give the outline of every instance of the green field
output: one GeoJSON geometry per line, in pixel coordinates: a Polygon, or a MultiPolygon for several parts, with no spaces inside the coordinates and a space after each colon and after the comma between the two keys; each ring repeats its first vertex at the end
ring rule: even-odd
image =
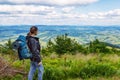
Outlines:
{"type": "MultiPolygon", "coordinates": [[[[53,53],[49,56],[45,57],[43,57],[43,63],[45,70],[44,75],[44,79],[42,80],[119,80],[120,76],[120,56],[115,54],[106,54],[108,55],[100,54],[102,55],[96,54],[90,54],[86,55],[79,53],[75,55],[71,55],[65,54],[61,56],[59,56],[53,53]]],[[[24,73],[26,73],[27,74],[23,74],[19,73],[20,72],[14,74],[7,72],[5,72],[9,74],[7,76],[4,72],[4,74],[0,79],[5,80],[27,80],[27,75],[29,70],[30,64],[30,60],[25,60],[25,62],[17,60],[18,59],[14,60],[10,55],[0,55],[0,57],[1,57],[6,60],[8,64],[10,63],[9,67],[11,67],[15,69],[15,70],[19,70],[24,73]]],[[[37,71],[34,78],[34,80],[37,80],[37,71]]]]}
{"type": "MultiPolygon", "coordinates": [[[[102,42],[101,42],[98,40],[93,41],[86,45],[80,45],[79,43],[72,39],[67,37],[66,35],[61,35],[63,36],[58,36],[53,42],[51,41],[48,42],[46,47],[42,48],[41,54],[43,59],[42,61],[44,66],[44,71],[43,80],[120,80],[120,50],[113,47],[111,47],[102,42]]],[[[0,80],[27,80],[27,76],[29,71],[30,65],[30,60],[21,61],[18,59],[17,52],[13,51],[11,46],[12,42],[10,40],[5,44],[0,46],[0,80]]],[[[34,76],[34,80],[37,80],[37,70],[34,76]]]]}

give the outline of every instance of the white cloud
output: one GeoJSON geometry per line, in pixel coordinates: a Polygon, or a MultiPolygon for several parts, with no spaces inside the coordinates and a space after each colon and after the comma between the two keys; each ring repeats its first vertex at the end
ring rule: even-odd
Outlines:
{"type": "Polygon", "coordinates": [[[15,4],[32,4],[45,5],[59,6],[69,6],[74,5],[72,6],[81,5],[85,5],[93,3],[99,1],[97,0],[2,0],[1,3],[5,2],[15,4]]]}
{"type": "Polygon", "coordinates": [[[37,6],[33,5],[0,5],[0,15],[1,19],[0,24],[87,24],[85,25],[95,24],[99,25],[100,24],[120,24],[120,9],[116,9],[105,12],[90,12],[87,14],[82,13],[75,11],[75,7],[62,7],[62,8],[47,6],[35,5],[37,6]]]}
{"type": "Polygon", "coordinates": [[[104,18],[109,19],[119,17],[120,17],[120,9],[116,9],[106,12],[99,12],[95,13],[93,12],[88,14],[89,19],[90,18],[99,19],[106,19],[104,18]]]}
{"type": "Polygon", "coordinates": [[[62,7],[62,11],[65,13],[69,13],[74,11],[73,10],[76,8],[74,7],[64,7],[63,9],[62,7]]]}
{"type": "Polygon", "coordinates": [[[116,10],[112,10],[106,13],[105,12],[105,16],[112,17],[120,17],[120,9],[114,9],[116,10]]]}
{"type": "MultiPolygon", "coordinates": [[[[116,18],[120,18],[120,9],[114,9],[115,10],[107,11],[107,12],[91,12],[87,14],[83,14],[83,13],[74,13],[74,12],[71,13],[71,11],[72,9],[71,8],[69,9],[69,7],[65,8],[64,11],[66,11],[66,13],[63,12],[63,13],[61,12],[62,13],[54,12],[54,13],[51,13],[46,16],[49,16],[49,18],[61,18],[61,19],[64,19],[67,18],[70,19],[70,20],[74,18],[74,19],[81,19],[82,20],[83,19],[84,20],[84,19],[94,19],[94,20],[97,19],[97,20],[103,19],[104,21],[105,19],[116,19],[116,18]],[[67,9],[69,10],[67,11],[67,9]],[[56,17],[57,14],[57,17],[56,17]],[[50,16],[52,16],[50,17],[50,16]],[[65,10],[66,9],[66,10],[65,10]],[[58,17],[59,16],[59,17],[58,17]]],[[[63,10],[63,9],[62,9],[63,10]]]]}
{"type": "Polygon", "coordinates": [[[16,14],[34,14],[43,15],[47,13],[52,13],[50,12],[54,11],[54,7],[40,6],[28,5],[30,6],[24,5],[0,5],[0,12],[3,13],[1,12],[5,13],[16,14]]]}

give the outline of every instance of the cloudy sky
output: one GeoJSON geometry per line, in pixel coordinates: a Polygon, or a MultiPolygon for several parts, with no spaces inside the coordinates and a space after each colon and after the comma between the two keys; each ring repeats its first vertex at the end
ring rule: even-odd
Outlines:
{"type": "Polygon", "coordinates": [[[0,25],[15,25],[28,24],[37,25],[35,24],[52,25],[120,25],[120,0],[0,0],[0,25]]]}

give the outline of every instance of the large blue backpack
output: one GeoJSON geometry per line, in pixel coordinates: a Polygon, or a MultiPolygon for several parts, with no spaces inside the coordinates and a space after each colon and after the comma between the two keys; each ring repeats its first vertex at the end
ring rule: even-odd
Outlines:
{"type": "Polygon", "coordinates": [[[28,47],[27,42],[26,36],[20,35],[17,39],[17,40],[13,42],[12,46],[14,47],[12,48],[18,51],[18,55],[20,60],[24,59],[28,59],[32,57],[32,53],[30,51],[28,47]]]}

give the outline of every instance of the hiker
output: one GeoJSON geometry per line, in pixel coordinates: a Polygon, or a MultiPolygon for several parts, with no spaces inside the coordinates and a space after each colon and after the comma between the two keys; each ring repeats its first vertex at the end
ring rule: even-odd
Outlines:
{"type": "Polygon", "coordinates": [[[38,69],[38,80],[42,80],[42,79],[44,68],[42,64],[42,62],[40,54],[40,50],[41,46],[40,48],[39,38],[35,37],[38,33],[38,28],[36,26],[32,26],[30,29],[29,33],[27,35],[27,41],[28,49],[29,47],[31,54],[32,52],[32,58],[30,58],[31,62],[30,69],[28,76],[28,80],[33,80],[34,72],[35,74],[36,69],[38,69]]]}

